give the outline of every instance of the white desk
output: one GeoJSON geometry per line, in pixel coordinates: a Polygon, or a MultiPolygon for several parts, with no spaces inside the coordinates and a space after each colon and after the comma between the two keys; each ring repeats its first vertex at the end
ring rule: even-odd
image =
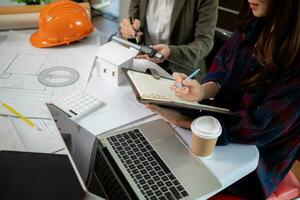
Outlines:
{"type": "MultiPolygon", "coordinates": [[[[208,167],[217,178],[221,182],[222,186],[219,191],[215,191],[200,198],[201,199],[206,199],[212,196],[221,190],[225,188],[248,174],[253,171],[256,167],[258,163],[258,158],[259,156],[257,148],[254,146],[248,145],[230,144],[226,146],[218,146],[211,157],[206,159],[201,159],[204,164],[208,167]]],[[[183,137],[188,144],[191,136],[189,131],[177,127],[175,128],[181,137],[183,137]]],[[[139,122],[143,122],[157,118],[159,116],[155,116],[146,120],[142,120],[139,122]]],[[[88,130],[89,128],[93,129],[93,127],[86,127],[88,130]]],[[[58,153],[64,153],[62,150],[58,153]]],[[[89,116],[86,116],[87,121],[89,116]]],[[[88,87],[93,87],[92,85],[88,87]]],[[[94,87],[90,89],[95,89],[94,87]]],[[[20,98],[20,103],[22,100],[20,98]]],[[[135,122],[131,124],[136,124],[135,122]]]]}

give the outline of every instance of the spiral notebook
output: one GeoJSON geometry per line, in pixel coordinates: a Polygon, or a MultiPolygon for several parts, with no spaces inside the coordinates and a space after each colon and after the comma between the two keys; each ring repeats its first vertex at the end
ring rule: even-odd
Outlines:
{"type": "Polygon", "coordinates": [[[221,113],[226,114],[233,114],[229,109],[218,107],[202,104],[195,102],[191,102],[183,100],[176,96],[170,88],[170,86],[175,80],[163,77],[158,78],[153,76],[153,75],[142,72],[129,69],[123,69],[125,74],[131,85],[136,94],[138,100],[142,103],[148,103],[167,106],[191,109],[201,110],[221,113]]]}

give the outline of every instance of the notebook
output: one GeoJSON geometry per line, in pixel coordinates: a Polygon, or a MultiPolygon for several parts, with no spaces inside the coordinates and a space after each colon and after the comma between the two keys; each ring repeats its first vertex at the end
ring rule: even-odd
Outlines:
{"type": "Polygon", "coordinates": [[[78,172],[89,189],[89,191],[103,198],[112,199],[195,199],[217,190],[221,187],[220,183],[201,161],[194,156],[177,136],[175,130],[166,122],[160,119],[117,131],[105,133],[96,137],[87,130],[83,128],[70,118],[53,104],[48,104],[49,110],[54,113],[53,118],[58,118],[63,121],[57,121],[57,124],[63,124],[65,128],[59,127],[61,133],[66,132],[68,136],[67,145],[78,172]]]}
{"type": "Polygon", "coordinates": [[[163,77],[158,78],[153,76],[153,75],[142,72],[129,69],[123,69],[125,74],[131,85],[136,95],[138,100],[142,103],[148,103],[174,107],[202,110],[221,113],[226,114],[233,114],[229,109],[218,107],[202,104],[195,102],[191,102],[183,100],[176,96],[170,88],[171,85],[175,80],[163,77]]]}

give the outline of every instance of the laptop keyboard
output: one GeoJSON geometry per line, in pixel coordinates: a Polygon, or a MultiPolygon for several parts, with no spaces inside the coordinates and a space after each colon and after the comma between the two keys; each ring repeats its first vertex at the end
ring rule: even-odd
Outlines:
{"type": "Polygon", "coordinates": [[[144,196],[148,199],[157,199],[161,200],[166,199],[181,199],[189,195],[187,192],[178,180],[166,165],[139,130],[137,129],[130,131],[126,132],[113,136],[107,138],[110,144],[113,148],[133,179],[144,196]]]}

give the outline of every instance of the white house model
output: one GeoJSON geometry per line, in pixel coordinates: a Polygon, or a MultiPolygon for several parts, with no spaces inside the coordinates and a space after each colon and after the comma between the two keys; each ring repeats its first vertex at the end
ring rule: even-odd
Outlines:
{"type": "Polygon", "coordinates": [[[137,50],[130,49],[123,46],[117,43],[113,42],[109,42],[99,47],[99,49],[98,53],[97,53],[100,70],[100,78],[111,82],[112,85],[116,85],[117,86],[121,84],[121,83],[125,81],[125,76],[121,68],[132,68],[133,64],[133,59],[137,54],[137,50]]]}

